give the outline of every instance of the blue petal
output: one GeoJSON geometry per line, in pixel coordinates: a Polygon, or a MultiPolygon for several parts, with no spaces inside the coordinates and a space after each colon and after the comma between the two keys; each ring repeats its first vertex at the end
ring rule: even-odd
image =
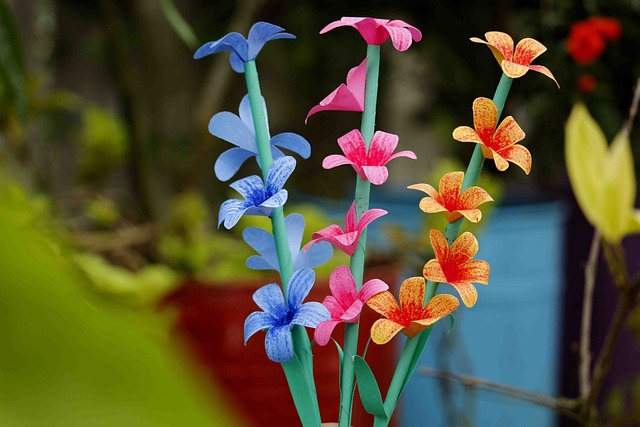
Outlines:
{"type": "Polygon", "coordinates": [[[285,218],[285,224],[289,247],[291,251],[292,257],[298,253],[301,244],[305,226],[305,221],[302,215],[296,213],[292,213],[285,218]]]}
{"type": "Polygon", "coordinates": [[[285,156],[285,155],[280,149],[273,145],[271,145],[272,155],[273,159],[276,160],[285,156]]]}
{"type": "Polygon", "coordinates": [[[289,309],[295,311],[301,306],[303,301],[309,293],[315,281],[315,272],[310,269],[302,269],[295,272],[290,279],[288,286],[288,301],[289,309]]]}
{"type": "Polygon", "coordinates": [[[271,328],[267,333],[265,339],[265,347],[267,355],[273,362],[284,363],[289,362],[293,356],[293,344],[289,325],[285,325],[283,326],[276,326],[271,328]]]}
{"type": "Polygon", "coordinates": [[[264,22],[258,22],[252,26],[249,32],[248,39],[248,56],[249,60],[254,60],[265,44],[270,40],[286,38],[289,39],[295,39],[295,36],[287,33],[281,33],[285,30],[278,26],[264,22]]]}
{"type": "Polygon", "coordinates": [[[318,302],[309,302],[304,304],[299,308],[291,321],[291,324],[296,324],[312,328],[316,328],[319,323],[326,320],[330,320],[331,318],[329,311],[325,306],[318,302]]]}
{"type": "Polygon", "coordinates": [[[247,209],[247,202],[237,199],[231,199],[226,201],[221,205],[219,213],[218,222],[218,228],[223,221],[225,228],[230,229],[235,226],[247,209]]]}
{"type": "Polygon", "coordinates": [[[271,144],[278,147],[287,149],[296,153],[305,159],[309,158],[311,151],[310,145],[308,141],[300,135],[291,132],[287,132],[276,135],[271,140],[271,144]]]}
{"type": "Polygon", "coordinates": [[[237,146],[257,154],[257,147],[255,134],[252,127],[248,128],[240,117],[230,112],[225,111],[214,115],[211,119],[208,126],[209,132],[213,135],[237,146]]]}
{"type": "Polygon", "coordinates": [[[249,206],[256,206],[262,203],[266,198],[264,186],[262,179],[258,175],[253,175],[234,182],[229,186],[239,193],[249,202],[249,206]]]}
{"type": "MultiPolygon", "coordinates": [[[[248,93],[243,98],[240,104],[239,109],[239,115],[241,119],[255,136],[255,130],[250,101],[248,93]]],[[[263,97],[261,97],[262,101],[263,109],[267,127],[267,131],[269,132],[268,114],[267,112],[266,103],[263,97]]]]}
{"type": "Polygon", "coordinates": [[[247,62],[248,52],[248,42],[240,33],[233,32],[224,36],[218,40],[206,43],[197,50],[194,55],[195,60],[206,56],[223,51],[228,51],[236,53],[247,62]]]}
{"type": "Polygon", "coordinates": [[[263,312],[252,312],[246,319],[244,325],[244,341],[245,346],[249,338],[257,332],[264,329],[273,327],[277,324],[276,320],[270,314],[263,312]]]}
{"type": "Polygon", "coordinates": [[[274,249],[273,253],[275,260],[275,265],[267,261],[266,257],[255,255],[250,256],[246,261],[246,266],[251,269],[256,270],[273,270],[279,272],[279,268],[277,264],[277,254],[274,249]]]}
{"type": "Polygon", "coordinates": [[[222,181],[226,181],[232,178],[247,159],[256,155],[255,153],[238,147],[234,147],[222,153],[217,159],[214,167],[214,171],[217,178],[222,181]]]}
{"type": "Polygon", "coordinates": [[[243,237],[246,243],[259,253],[261,256],[252,256],[247,259],[246,264],[249,268],[256,270],[272,270],[279,271],[277,253],[273,236],[267,231],[263,229],[254,227],[248,227],[243,232],[243,237]]]}
{"type": "Polygon", "coordinates": [[[260,207],[273,208],[282,206],[286,203],[288,196],[288,191],[283,189],[278,192],[260,204],[260,207]]]}
{"type": "Polygon", "coordinates": [[[254,206],[250,206],[244,213],[245,215],[262,216],[271,217],[272,214],[274,209],[270,207],[264,207],[260,206],[256,207],[254,206]]]}
{"type": "Polygon", "coordinates": [[[230,60],[230,64],[233,70],[238,73],[243,75],[244,71],[244,65],[245,61],[235,52],[232,52],[229,59],[230,60]]]}
{"type": "Polygon", "coordinates": [[[306,252],[302,250],[300,251],[294,261],[294,271],[305,268],[314,268],[327,262],[333,256],[333,246],[328,242],[319,242],[310,246],[306,252]]]}
{"type": "Polygon", "coordinates": [[[275,283],[271,283],[264,286],[255,291],[252,297],[254,301],[264,312],[268,313],[276,319],[281,319],[286,317],[288,310],[280,286],[275,283]]]}
{"type": "Polygon", "coordinates": [[[268,172],[266,186],[267,194],[271,196],[282,190],[286,181],[295,169],[296,163],[295,158],[288,156],[286,156],[274,161],[270,167],[268,172]]]}

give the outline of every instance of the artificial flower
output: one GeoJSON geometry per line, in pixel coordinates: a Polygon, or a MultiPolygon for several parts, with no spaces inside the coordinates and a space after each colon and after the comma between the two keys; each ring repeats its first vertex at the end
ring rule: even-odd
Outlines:
{"type": "Polygon", "coordinates": [[[323,346],[327,344],[334,329],[340,322],[349,323],[357,323],[363,306],[369,299],[375,295],[388,290],[388,285],[379,279],[373,279],[366,282],[358,292],[355,281],[349,267],[345,266],[339,266],[330,274],[329,285],[332,295],[325,297],[322,304],[327,308],[330,314],[331,318],[318,324],[314,333],[314,338],[319,345],[323,346]]]}
{"type": "MultiPolygon", "coordinates": [[[[289,215],[285,218],[285,226],[294,272],[304,268],[313,268],[323,264],[330,259],[333,253],[332,246],[327,242],[322,242],[312,247],[307,251],[300,250],[305,224],[303,216],[299,214],[294,213],[289,215]]],[[[254,227],[247,227],[243,232],[243,237],[246,243],[259,253],[247,259],[246,264],[249,268],[256,270],[271,270],[280,271],[274,236],[265,229],[254,227]]]]}
{"type": "Polygon", "coordinates": [[[403,281],[400,288],[399,295],[400,305],[398,305],[393,295],[388,291],[380,293],[372,297],[367,301],[367,305],[386,318],[377,320],[371,327],[371,339],[377,344],[384,344],[390,341],[400,330],[410,339],[437,321],[453,312],[459,305],[458,299],[451,295],[441,294],[435,296],[423,307],[425,291],[425,279],[421,277],[412,277],[403,281]]]}
{"type": "Polygon", "coordinates": [[[465,305],[470,308],[476,303],[478,295],[476,290],[472,283],[488,284],[490,266],[487,262],[480,260],[472,260],[479,248],[477,240],[473,234],[466,232],[460,235],[449,248],[446,237],[439,231],[434,229],[430,233],[430,239],[436,258],[429,261],[424,265],[423,276],[430,281],[450,284],[455,287],[465,305]]]}
{"type": "Polygon", "coordinates": [[[243,215],[257,215],[270,217],[274,209],[284,205],[288,196],[287,190],[283,189],[284,184],[295,168],[296,163],[294,158],[287,156],[275,160],[268,170],[266,185],[259,176],[255,175],[234,182],[230,186],[243,196],[245,200],[231,199],[224,202],[221,206],[219,213],[218,226],[224,222],[225,228],[230,229],[235,226],[243,215]]]}
{"type": "Polygon", "coordinates": [[[504,73],[511,78],[520,78],[530,70],[539,72],[550,78],[559,86],[554,76],[546,67],[538,65],[531,65],[532,61],[547,50],[546,47],[536,40],[531,38],[522,39],[516,46],[514,51],[514,43],[512,38],[506,33],[495,31],[485,33],[486,41],[475,37],[470,38],[471,41],[488,45],[501,67],[504,73]]]}
{"type": "Polygon", "coordinates": [[[274,283],[263,286],[253,294],[253,300],[264,311],[257,311],[250,314],[244,322],[244,340],[245,344],[252,335],[261,330],[268,329],[265,339],[265,347],[267,355],[273,362],[284,363],[289,362],[293,356],[293,344],[291,334],[291,330],[294,325],[301,325],[307,327],[314,328],[321,322],[330,318],[327,308],[318,302],[302,303],[309,293],[315,281],[315,272],[310,269],[303,269],[294,273],[289,281],[286,303],[280,286],[274,283]]]}
{"type": "Polygon", "coordinates": [[[346,79],[346,84],[340,84],[340,86],[326,97],[317,105],[310,110],[305,120],[305,124],[310,116],[320,111],[330,110],[333,111],[347,111],[364,112],[364,105],[366,78],[366,67],[367,59],[366,57],[360,65],[351,69],[348,73],[346,79]]]}
{"type": "Polygon", "coordinates": [[[345,230],[335,224],[329,226],[313,234],[312,239],[305,247],[305,252],[313,244],[318,242],[327,241],[350,256],[354,254],[357,245],[361,234],[368,225],[376,219],[387,214],[387,211],[380,209],[372,209],[365,211],[356,221],[356,215],[354,203],[352,203],[345,218],[345,230]]]}
{"type": "Polygon", "coordinates": [[[421,210],[427,213],[433,213],[442,212],[446,218],[448,222],[453,222],[459,219],[463,216],[473,223],[477,223],[481,219],[482,215],[480,210],[476,207],[486,202],[493,201],[492,197],[483,189],[477,186],[473,186],[462,192],[462,185],[464,177],[464,172],[451,172],[442,176],[439,182],[439,191],[436,191],[430,184],[414,184],[407,188],[423,191],[430,196],[422,199],[419,204],[421,210]]]}
{"type": "Polygon", "coordinates": [[[483,156],[494,161],[498,170],[503,171],[509,167],[508,162],[512,162],[524,170],[526,174],[530,173],[532,160],[531,155],[525,147],[516,143],[524,139],[525,134],[511,115],[505,118],[497,128],[498,110],[494,102],[487,98],[480,97],[475,99],[473,105],[473,118],[475,130],[467,126],[457,127],[453,132],[453,138],[462,142],[471,142],[481,144],[483,156]]]}
{"type": "Polygon", "coordinates": [[[215,41],[206,43],[197,50],[194,55],[194,59],[199,59],[209,55],[223,51],[230,51],[230,66],[238,73],[244,73],[244,63],[254,60],[267,42],[278,39],[296,39],[294,35],[287,33],[283,33],[284,29],[278,26],[264,22],[257,22],[251,28],[247,38],[236,32],[232,32],[215,41]]]}
{"type": "MultiPolygon", "coordinates": [[[[213,116],[209,123],[209,133],[236,146],[222,153],[218,158],[214,167],[216,177],[222,181],[226,181],[233,177],[245,161],[252,157],[257,157],[258,151],[254,125],[249,98],[246,94],[239,105],[239,116],[229,112],[221,112],[213,116]]],[[[294,152],[306,159],[310,154],[310,146],[307,140],[297,134],[288,132],[276,135],[270,139],[273,159],[278,159],[285,155],[279,148],[284,148],[294,152]]],[[[267,119],[266,106],[263,111],[267,119]]]]}
{"type": "Polygon", "coordinates": [[[332,22],[321,30],[320,35],[338,27],[349,26],[356,28],[361,35],[368,44],[376,45],[380,45],[390,38],[395,49],[399,51],[405,51],[411,46],[412,41],[419,42],[422,38],[421,32],[416,28],[400,20],[377,19],[368,17],[343,17],[338,21],[332,22]]]}
{"type": "Polygon", "coordinates": [[[329,169],[349,163],[363,180],[368,179],[372,184],[379,185],[385,182],[388,177],[388,170],[385,165],[391,160],[400,157],[407,157],[412,159],[416,159],[415,153],[407,150],[393,154],[399,139],[397,135],[392,134],[380,131],[376,131],[372,139],[368,151],[363,137],[359,130],[355,129],[337,139],[339,145],[345,155],[329,155],[323,161],[322,165],[324,169],[329,169]]]}

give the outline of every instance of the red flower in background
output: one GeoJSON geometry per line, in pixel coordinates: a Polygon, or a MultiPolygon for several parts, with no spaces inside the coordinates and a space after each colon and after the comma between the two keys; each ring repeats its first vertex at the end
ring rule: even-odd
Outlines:
{"type": "Polygon", "coordinates": [[[582,74],[576,82],[576,89],[581,92],[586,94],[592,92],[595,88],[597,84],[596,78],[591,74],[582,74]]]}
{"type": "Polygon", "coordinates": [[[577,22],[572,25],[567,42],[567,48],[570,55],[577,64],[582,65],[589,65],[599,58],[604,51],[605,47],[605,42],[618,40],[621,34],[622,29],[620,24],[615,18],[601,17],[592,17],[586,20],[577,22]]]}

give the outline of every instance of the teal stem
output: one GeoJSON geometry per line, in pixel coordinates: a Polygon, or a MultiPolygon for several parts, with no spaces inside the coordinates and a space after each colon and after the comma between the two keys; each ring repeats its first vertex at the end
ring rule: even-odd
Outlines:
{"type": "MultiPolygon", "coordinates": [[[[345,324],[344,355],[342,366],[341,387],[341,402],[339,418],[339,427],[347,427],[351,426],[353,398],[355,378],[353,358],[357,353],[359,324],[345,324]]],[[[374,134],[377,102],[380,59],[380,45],[367,45],[367,72],[365,92],[365,104],[361,124],[361,133],[368,149],[374,134]]],[[[350,267],[358,290],[362,287],[363,283],[366,248],[367,232],[366,228],[362,233],[350,262],[350,267]]],[[[357,219],[369,209],[370,193],[370,182],[357,176],[354,202],[357,219]]]]}
{"type": "MultiPolygon", "coordinates": [[[[431,332],[432,328],[428,328],[418,335],[406,341],[400,359],[393,377],[384,404],[388,414],[392,413],[404,388],[415,370],[417,362],[425,347],[431,332]]],[[[477,184],[484,162],[481,146],[478,143],[475,147],[462,184],[462,191],[477,184]]],[[[493,101],[498,109],[498,121],[502,113],[513,79],[503,74],[494,95],[493,101]]],[[[447,225],[444,234],[450,246],[458,236],[462,223],[461,219],[447,225]]],[[[428,281],[426,285],[425,304],[436,294],[439,284],[435,282],[428,281]]],[[[375,424],[382,426],[387,424],[375,424]]]]}
{"type": "MultiPolygon", "coordinates": [[[[263,181],[266,183],[269,168],[273,162],[269,131],[255,61],[249,61],[244,63],[245,76],[256,136],[259,163],[262,170],[263,181]]],[[[300,407],[298,402],[294,399],[299,416],[301,420],[315,419],[313,425],[320,427],[321,421],[314,380],[312,355],[310,342],[304,326],[296,325],[292,330],[292,334],[294,350],[300,360],[309,390],[312,394],[311,407],[304,406],[300,407]]],[[[283,292],[286,300],[288,285],[293,272],[293,267],[284,218],[284,212],[283,207],[275,208],[271,217],[273,235],[275,241],[283,292]]],[[[287,379],[294,371],[283,367],[287,379]]]]}

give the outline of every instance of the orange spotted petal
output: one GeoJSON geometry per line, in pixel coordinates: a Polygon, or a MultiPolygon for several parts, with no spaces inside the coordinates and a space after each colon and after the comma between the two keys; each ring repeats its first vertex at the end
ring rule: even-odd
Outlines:
{"type": "Polygon", "coordinates": [[[432,246],[434,250],[435,257],[439,260],[446,260],[449,250],[447,241],[443,233],[436,229],[432,229],[430,232],[430,241],[432,246]]]}
{"type": "Polygon", "coordinates": [[[401,309],[403,312],[407,312],[410,318],[414,318],[418,315],[420,310],[422,310],[424,299],[426,282],[423,277],[410,277],[402,282],[399,292],[399,297],[401,309]]]}
{"type": "Polygon", "coordinates": [[[399,332],[405,327],[391,320],[387,319],[379,319],[372,325],[370,333],[373,342],[380,345],[388,343],[399,332]]]}
{"type": "Polygon", "coordinates": [[[465,232],[458,237],[450,247],[447,260],[447,264],[455,262],[454,263],[461,265],[465,264],[475,256],[479,249],[478,241],[473,234],[469,232],[465,232]]]}
{"type": "Polygon", "coordinates": [[[529,68],[534,71],[538,72],[548,77],[553,80],[556,84],[559,89],[561,87],[553,75],[550,71],[550,70],[543,66],[539,65],[533,65],[529,66],[529,68]]]}
{"type": "Polygon", "coordinates": [[[519,144],[505,148],[498,153],[507,160],[517,165],[524,170],[527,175],[530,173],[532,162],[532,158],[530,153],[527,148],[519,144]]]}
{"type": "Polygon", "coordinates": [[[517,45],[513,57],[513,62],[518,64],[523,65],[528,67],[533,61],[536,58],[546,51],[547,49],[545,46],[536,40],[531,38],[523,38],[517,45]]]}
{"type": "Polygon", "coordinates": [[[437,197],[438,193],[435,189],[435,188],[428,184],[421,183],[419,184],[414,184],[407,187],[408,189],[412,189],[421,191],[427,194],[431,197],[433,198],[437,197]]]}
{"type": "Polygon", "coordinates": [[[415,321],[418,323],[428,325],[446,316],[456,309],[459,305],[459,302],[457,298],[448,294],[440,294],[435,296],[430,300],[425,308],[423,308],[422,319],[415,321]]]}
{"type": "Polygon", "coordinates": [[[497,169],[502,172],[506,170],[509,166],[509,165],[506,159],[504,158],[499,154],[498,153],[491,150],[492,152],[492,156],[487,158],[493,158],[494,161],[497,169]]]}
{"type": "Polygon", "coordinates": [[[501,68],[506,75],[511,78],[518,78],[524,75],[531,69],[527,66],[515,63],[510,61],[504,60],[501,64],[501,68]]]}
{"type": "Polygon", "coordinates": [[[427,262],[424,266],[423,271],[423,276],[428,280],[432,281],[436,283],[442,283],[447,281],[440,263],[436,259],[432,259],[427,262]]]}
{"type": "Polygon", "coordinates": [[[447,173],[442,176],[439,182],[439,193],[444,205],[449,205],[451,201],[456,202],[460,196],[461,193],[463,180],[464,176],[464,172],[457,171],[447,173]]]}
{"type": "Polygon", "coordinates": [[[499,152],[505,148],[513,145],[525,138],[525,133],[517,123],[512,116],[507,116],[501,123],[496,130],[492,138],[490,143],[486,145],[494,150],[499,152]]]}
{"type": "Polygon", "coordinates": [[[368,306],[378,313],[388,318],[396,318],[400,312],[400,308],[397,303],[393,295],[388,291],[384,291],[368,299],[366,303],[368,306]]]}
{"type": "Polygon", "coordinates": [[[513,56],[514,52],[514,42],[512,38],[507,34],[502,32],[496,31],[486,32],[485,36],[489,45],[494,47],[503,55],[504,59],[511,60],[513,56]]]}
{"type": "Polygon", "coordinates": [[[420,200],[419,205],[420,209],[426,213],[435,213],[444,212],[446,217],[448,213],[448,209],[438,202],[434,198],[430,197],[426,197],[420,200]]]}
{"type": "Polygon", "coordinates": [[[475,130],[468,126],[460,126],[453,130],[452,136],[456,141],[464,142],[483,143],[482,139],[475,130]]]}
{"type": "Polygon", "coordinates": [[[496,128],[498,117],[498,110],[494,102],[490,99],[482,97],[474,99],[473,106],[473,119],[475,130],[485,145],[490,142],[496,128]]]}
{"type": "Polygon", "coordinates": [[[487,202],[490,202],[494,200],[484,189],[478,186],[472,186],[463,192],[460,196],[460,205],[465,207],[468,209],[474,209],[478,206],[487,202]]]}
{"type": "Polygon", "coordinates": [[[458,292],[464,304],[468,307],[473,307],[477,301],[478,296],[477,291],[471,283],[467,282],[462,282],[460,283],[450,283],[458,292]]]}

